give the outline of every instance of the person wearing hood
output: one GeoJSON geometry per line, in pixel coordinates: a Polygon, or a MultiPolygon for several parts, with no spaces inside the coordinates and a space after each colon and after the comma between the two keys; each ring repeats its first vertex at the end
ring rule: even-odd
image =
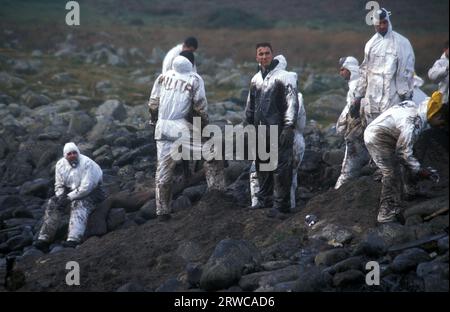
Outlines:
{"type": "MultiPolygon", "coordinates": [[[[192,70],[195,63],[194,53],[188,51],[184,51],[175,58],[172,69],[158,76],[153,86],[148,104],[151,120],[151,124],[155,125],[155,132],[154,137],[157,143],[157,166],[155,178],[156,214],[161,221],[167,221],[171,218],[170,209],[172,181],[176,164],[178,160],[174,155],[180,146],[185,151],[202,151],[201,142],[197,143],[190,140],[194,129],[192,121],[192,117],[200,117],[202,128],[209,124],[208,110],[203,78],[192,70]]],[[[214,173],[218,175],[214,160],[204,163],[208,187],[222,189],[225,182],[219,179],[224,176],[209,176],[214,173]]]]}
{"type": "Polygon", "coordinates": [[[61,216],[67,206],[70,205],[70,219],[67,239],[63,246],[70,247],[74,247],[81,243],[84,236],[89,214],[95,209],[96,205],[105,200],[105,193],[102,186],[102,178],[103,174],[100,166],[91,159],[81,153],[75,143],[71,142],[65,144],[63,151],[64,157],[57,162],[55,169],[55,196],[49,199],[46,204],[44,220],[37,239],[33,245],[38,248],[45,251],[53,240],[58,228],[61,216]]]}
{"type": "MultiPolygon", "coordinates": [[[[306,113],[302,93],[298,91],[299,110],[294,132],[293,156],[292,169],[292,182],[290,194],[290,208],[295,210],[296,204],[296,192],[298,184],[298,171],[305,152],[305,142],[303,134],[306,123],[306,113]]],[[[250,185],[251,205],[253,209],[257,207],[258,201],[257,194],[259,190],[259,185],[257,173],[255,167],[255,162],[253,162],[250,169],[250,185]]],[[[278,61],[281,69],[285,70],[287,66],[287,62],[283,56],[280,55],[273,58],[278,61]]],[[[293,78],[297,80],[296,73],[292,72],[293,78]]]]}
{"type": "Polygon", "coordinates": [[[443,102],[448,104],[449,90],[449,41],[447,41],[444,48],[444,52],[440,58],[436,61],[432,67],[428,72],[428,76],[433,82],[438,83],[438,91],[443,94],[443,102]]]}
{"type": "Polygon", "coordinates": [[[413,147],[418,138],[429,125],[435,128],[445,127],[448,122],[448,106],[442,104],[442,96],[441,92],[436,92],[419,105],[411,101],[404,101],[390,108],[376,118],[366,129],[364,133],[364,140],[367,148],[375,164],[380,168],[382,175],[382,188],[380,198],[380,206],[377,221],[381,223],[395,221],[400,213],[401,185],[400,176],[406,183],[411,176],[415,181],[426,179],[438,181],[438,174],[431,168],[424,168],[413,154],[413,147]]]}
{"type": "Polygon", "coordinates": [[[409,100],[413,97],[414,81],[414,73],[415,57],[413,49],[408,39],[393,30],[392,24],[390,18],[390,12],[383,8],[374,12],[373,18],[375,26],[376,34],[366,43],[364,51],[364,60],[360,67],[360,76],[355,91],[355,100],[350,108],[350,112],[353,117],[363,114],[363,120],[364,126],[366,126],[379,115],[392,106],[405,100],[409,100]]]}
{"type": "MultiPolygon", "coordinates": [[[[299,109],[296,73],[286,72],[286,62],[284,57],[280,56],[274,59],[271,43],[257,43],[256,48],[256,59],[259,64],[259,72],[252,78],[245,111],[245,123],[256,126],[257,132],[257,137],[264,134],[258,131],[263,131],[261,126],[266,126],[265,137],[265,149],[269,151],[270,137],[269,126],[276,126],[278,131],[278,157],[275,170],[266,171],[262,165],[270,161],[261,159],[257,155],[255,165],[259,187],[257,194],[257,203],[251,207],[255,209],[272,207],[268,214],[269,217],[274,217],[281,213],[290,213],[291,202],[290,193],[292,184],[293,146],[295,138],[295,130],[299,109]]],[[[261,140],[257,140],[257,145],[262,144],[261,140]]]]}
{"type": "Polygon", "coordinates": [[[364,130],[362,126],[360,116],[351,117],[349,113],[349,110],[354,100],[354,94],[358,81],[360,77],[359,72],[359,63],[357,59],[351,56],[340,58],[340,74],[348,83],[349,90],[348,91],[346,100],[347,104],[344,108],[336,124],[336,130],[337,134],[344,135],[346,147],[344,159],[342,164],[341,173],[336,183],[334,188],[338,189],[344,184],[350,180],[358,176],[361,169],[369,160],[369,156],[366,148],[364,144],[363,133],[364,130]]]}
{"type": "MultiPolygon", "coordinates": [[[[184,51],[195,52],[198,48],[198,42],[196,38],[194,37],[187,37],[184,42],[179,44],[174,47],[168,52],[164,58],[162,66],[162,74],[164,74],[168,71],[172,69],[173,63],[175,59],[180,53],[184,51]]],[[[193,70],[195,73],[196,71],[196,67],[194,63],[193,70]]]]}

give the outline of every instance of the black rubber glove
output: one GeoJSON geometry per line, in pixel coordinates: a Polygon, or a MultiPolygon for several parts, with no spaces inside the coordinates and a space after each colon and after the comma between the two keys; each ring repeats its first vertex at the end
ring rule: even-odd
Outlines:
{"type": "Polygon", "coordinates": [[[360,117],[360,111],[361,99],[363,98],[355,98],[355,99],[349,109],[350,118],[351,117],[355,119],[360,117]]]}
{"type": "Polygon", "coordinates": [[[283,146],[288,146],[293,145],[294,139],[294,131],[293,127],[285,127],[281,133],[279,140],[280,145],[283,146]]]}
{"type": "Polygon", "coordinates": [[[57,197],[57,201],[56,202],[59,209],[64,209],[71,201],[67,195],[65,193],[57,197]]]}

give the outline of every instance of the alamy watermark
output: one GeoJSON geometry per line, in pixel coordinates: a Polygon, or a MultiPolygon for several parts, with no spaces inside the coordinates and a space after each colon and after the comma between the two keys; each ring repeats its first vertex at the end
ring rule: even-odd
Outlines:
{"type": "Polygon", "coordinates": [[[79,286],[80,284],[80,266],[78,262],[74,261],[70,261],[66,263],[65,269],[70,271],[66,274],[66,276],[65,281],[67,286],[79,286]]]}
{"type": "Polygon", "coordinates": [[[78,2],[76,1],[68,1],[66,4],[65,9],[70,11],[66,14],[65,21],[68,26],[79,26],[80,24],[80,6],[78,2]]]}

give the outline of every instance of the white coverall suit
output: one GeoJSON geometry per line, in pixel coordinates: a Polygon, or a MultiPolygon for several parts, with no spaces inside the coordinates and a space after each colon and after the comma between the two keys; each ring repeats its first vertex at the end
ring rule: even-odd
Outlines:
{"type": "MultiPolygon", "coordinates": [[[[148,104],[150,109],[152,121],[156,121],[155,136],[157,143],[157,166],[155,180],[156,188],[155,193],[157,209],[157,215],[171,214],[170,208],[172,180],[176,162],[181,159],[174,157],[180,147],[187,153],[203,150],[201,142],[191,141],[193,129],[193,125],[190,121],[194,115],[201,118],[202,128],[208,124],[207,103],[203,80],[197,73],[193,72],[191,62],[183,56],[177,56],[173,63],[173,69],[159,76],[155,81],[148,104]]],[[[218,171],[214,160],[204,163],[207,183],[209,188],[224,189],[224,177],[218,171]]]]}
{"type": "Polygon", "coordinates": [[[392,24],[387,13],[386,18],[389,24],[387,33],[383,36],[377,32],[366,44],[364,51],[364,60],[360,67],[360,77],[355,92],[355,98],[362,98],[360,110],[362,116],[362,120],[366,126],[379,115],[394,105],[402,101],[411,99],[413,95],[414,83],[413,77],[414,73],[415,57],[413,49],[408,39],[392,30],[392,24]]]}
{"type": "Polygon", "coordinates": [[[428,72],[428,77],[434,82],[439,84],[438,91],[442,93],[443,97],[443,103],[448,103],[449,91],[449,60],[445,53],[436,61],[433,66],[428,72]]]}
{"type": "Polygon", "coordinates": [[[408,171],[399,172],[402,166],[409,171],[410,175],[417,175],[422,166],[413,154],[413,147],[419,136],[428,126],[427,117],[427,100],[418,105],[412,101],[404,101],[390,108],[375,119],[366,129],[364,133],[364,140],[367,148],[374,162],[380,169],[382,173],[382,189],[380,199],[380,209],[378,217],[378,222],[385,222],[392,221],[399,212],[400,208],[401,189],[399,177],[406,173],[408,171]]]}
{"type": "Polygon", "coordinates": [[[364,144],[363,133],[364,130],[361,121],[360,117],[352,118],[349,113],[349,110],[354,100],[354,94],[359,78],[359,64],[356,58],[349,56],[345,60],[341,67],[345,68],[350,71],[350,79],[348,83],[349,88],[346,99],[347,103],[338,120],[336,126],[336,133],[344,136],[346,146],[344,159],[342,165],[341,173],[335,185],[335,189],[339,189],[344,184],[350,180],[358,176],[361,169],[369,160],[369,156],[366,148],[364,144]]]}
{"type": "MultiPolygon", "coordinates": [[[[306,113],[303,101],[303,96],[299,91],[298,98],[299,106],[297,120],[295,123],[293,148],[292,169],[292,182],[290,190],[290,208],[293,209],[296,207],[296,192],[298,183],[297,178],[299,168],[305,152],[305,143],[303,133],[306,123],[306,113]]],[[[258,202],[257,193],[259,192],[260,188],[257,171],[256,172],[255,162],[253,162],[250,171],[250,185],[251,203],[252,207],[256,206],[258,202]]],[[[287,62],[283,55],[279,55],[274,58],[279,61],[278,68],[281,70],[285,70],[287,66],[287,62]]],[[[296,73],[288,72],[292,77],[292,81],[297,81],[297,77],[296,73]]]]}
{"type": "Polygon", "coordinates": [[[102,187],[102,171],[98,164],[88,157],[81,154],[77,146],[73,143],[67,143],[64,147],[64,155],[75,150],[78,154],[78,164],[74,168],[65,157],[60,159],[56,164],[55,173],[55,197],[51,198],[46,204],[44,222],[39,233],[38,239],[49,242],[53,240],[59,225],[60,218],[64,207],[58,207],[57,202],[57,198],[69,190],[67,196],[70,200],[70,208],[71,206],[68,234],[67,240],[80,242],[83,238],[86,227],[89,214],[96,208],[94,207],[105,199],[105,194],[102,187]]]}

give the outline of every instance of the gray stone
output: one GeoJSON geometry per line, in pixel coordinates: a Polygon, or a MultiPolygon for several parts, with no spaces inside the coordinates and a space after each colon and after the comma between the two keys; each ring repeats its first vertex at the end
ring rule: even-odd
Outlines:
{"type": "Polygon", "coordinates": [[[387,246],[389,247],[393,245],[414,241],[416,237],[414,229],[397,223],[385,223],[387,224],[382,224],[375,229],[374,233],[383,239],[387,246]]]}
{"type": "Polygon", "coordinates": [[[264,270],[269,271],[278,270],[288,266],[292,264],[293,263],[289,260],[280,260],[278,261],[272,261],[266,262],[261,265],[264,270]]]}
{"type": "Polygon", "coordinates": [[[143,292],[144,290],[144,288],[140,283],[136,282],[130,282],[123,285],[116,290],[116,292],[143,292]]]}
{"type": "Polygon", "coordinates": [[[325,280],[320,268],[313,265],[307,266],[302,266],[299,272],[299,276],[295,284],[294,291],[297,292],[314,292],[323,290],[326,285],[325,280]]]}
{"type": "Polygon", "coordinates": [[[201,184],[203,185],[200,185],[189,187],[185,189],[184,189],[182,194],[190,199],[191,202],[195,202],[201,199],[204,193],[205,194],[207,190],[207,185],[205,184],[201,184]]]}
{"type": "Polygon", "coordinates": [[[96,115],[101,116],[108,118],[112,118],[121,121],[127,118],[127,112],[122,102],[118,100],[112,99],[114,100],[108,100],[98,107],[96,111],[96,115]]]}
{"type": "Polygon", "coordinates": [[[21,74],[35,74],[38,72],[41,62],[36,60],[16,60],[14,63],[13,67],[12,67],[15,72],[21,74]]]}
{"type": "Polygon", "coordinates": [[[202,273],[202,267],[200,264],[196,263],[188,263],[186,267],[187,279],[188,284],[189,282],[190,287],[196,288],[199,287],[202,273]]]}
{"type": "Polygon", "coordinates": [[[299,279],[300,267],[297,265],[292,265],[278,270],[258,272],[242,276],[239,282],[239,286],[245,291],[252,291],[256,289],[261,287],[266,288],[277,284],[282,282],[293,281],[299,279]]]}
{"type": "Polygon", "coordinates": [[[50,187],[50,180],[42,178],[37,179],[32,181],[29,181],[23,184],[20,189],[20,194],[23,195],[30,195],[37,196],[42,198],[46,198],[50,187]]]}
{"type": "Polygon", "coordinates": [[[380,236],[375,234],[376,233],[369,233],[356,247],[354,250],[353,255],[366,255],[370,257],[377,257],[381,256],[385,254],[387,250],[387,247],[385,242],[380,236]]]}
{"type": "Polygon", "coordinates": [[[348,252],[344,249],[339,248],[333,249],[321,252],[315,256],[315,263],[317,266],[322,265],[329,266],[343,260],[349,256],[348,252]]]}
{"type": "Polygon", "coordinates": [[[421,277],[424,281],[425,287],[425,291],[430,292],[449,292],[449,282],[448,277],[443,276],[446,270],[448,275],[448,257],[445,263],[442,258],[438,258],[432,261],[419,264],[416,271],[417,276],[421,277]]]}
{"type": "Polygon", "coordinates": [[[19,88],[25,85],[26,83],[25,81],[17,77],[11,75],[6,72],[0,72],[0,86],[3,90],[8,89],[14,89],[19,88]]]}
{"type": "Polygon", "coordinates": [[[419,225],[423,223],[423,221],[422,217],[419,216],[421,215],[412,215],[405,220],[405,224],[406,226],[410,226],[419,225]]]}
{"type": "Polygon", "coordinates": [[[419,263],[429,261],[430,257],[427,252],[422,249],[418,248],[412,248],[404,251],[399,255],[394,258],[393,262],[390,267],[394,273],[403,273],[415,269],[419,263]]]}
{"type": "Polygon", "coordinates": [[[445,236],[447,237],[441,238],[438,242],[438,247],[439,251],[441,254],[447,252],[449,249],[449,236],[445,236]]]}
{"type": "Polygon", "coordinates": [[[152,219],[156,218],[156,203],[155,199],[153,199],[149,201],[142,206],[139,211],[139,216],[146,220],[152,219]]]}
{"type": "Polygon", "coordinates": [[[50,98],[44,95],[36,93],[32,91],[28,91],[22,95],[21,99],[26,106],[32,109],[40,106],[47,105],[51,102],[50,98]]]}
{"type": "Polygon", "coordinates": [[[59,253],[65,250],[65,248],[61,245],[56,245],[50,250],[49,254],[54,254],[59,253]]]}
{"type": "Polygon", "coordinates": [[[23,253],[23,257],[35,258],[43,256],[44,254],[43,252],[33,247],[28,249],[23,253]]]}
{"type": "Polygon", "coordinates": [[[31,231],[32,230],[24,230],[21,235],[16,236],[12,237],[6,242],[8,246],[8,247],[11,251],[20,250],[27,246],[31,244],[33,240],[33,235],[31,231]]]}
{"type": "Polygon", "coordinates": [[[306,149],[305,152],[304,157],[300,166],[300,170],[307,172],[311,172],[316,170],[319,169],[322,159],[321,153],[312,150],[306,149]]]}
{"type": "Polygon", "coordinates": [[[3,285],[6,278],[7,271],[7,267],[6,258],[0,258],[0,290],[3,285]]]}
{"type": "Polygon", "coordinates": [[[171,278],[165,282],[154,291],[157,292],[179,292],[186,291],[189,287],[188,283],[184,283],[175,278],[171,278]]]}
{"type": "Polygon", "coordinates": [[[333,270],[338,273],[344,272],[350,270],[357,270],[362,271],[365,269],[365,265],[366,261],[364,257],[358,256],[354,257],[351,257],[337,263],[333,266],[333,270]]]}
{"type": "Polygon", "coordinates": [[[81,111],[76,111],[74,112],[66,113],[69,120],[69,125],[67,131],[69,133],[73,135],[84,135],[92,129],[96,122],[94,118],[89,115],[85,112],[81,111]]]}
{"type": "Polygon", "coordinates": [[[250,242],[243,240],[226,239],[219,242],[207,263],[205,264],[200,283],[201,289],[210,290],[224,289],[234,284],[240,279],[242,275],[255,269],[261,262],[261,255],[257,248],[250,242]]]}
{"type": "Polygon", "coordinates": [[[51,79],[53,81],[57,83],[63,84],[64,83],[68,83],[74,81],[74,77],[69,73],[65,72],[61,72],[63,73],[58,73],[52,76],[51,79]]]}
{"type": "Polygon", "coordinates": [[[309,104],[308,109],[309,109],[308,113],[309,115],[313,114],[329,120],[338,116],[339,116],[343,109],[346,104],[346,99],[343,95],[337,94],[327,94],[322,96],[317,100],[309,104]]]}
{"type": "Polygon", "coordinates": [[[333,278],[333,285],[337,287],[341,287],[356,284],[362,284],[365,280],[365,276],[361,271],[357,270],[349,270],[344,272],[335,274],[333,278]]]}
{"type": "Polygon", "coordinates": [[[107,227],[108,231],[113,231],[125,222],[126,216],[125,209],[121,208],[110,209],[107,219],[107,227]]]}
{"type": "Polygon", "coordinates": [[[171,204],[171,208],[173,212],[177,212],[188,209],[192,207],[192,204],[190,200],[187,196],[182,195],[177,198],[177,199],[172,201],[171,204]]]}
{"type": "Polygon", "coordinates": [[[100,80],[102,81],[98,81],[95,86],[95,90],[100,93],[108,93],[113,90],[113,86],[110,80],[100,80]]]}
{"type": "Polygon", "coordinates": [[[334,149],[325,152],[322,158],[325,163],[331,166],[337,165],[341,165],[344,158],[344,153],[342,150],[338,149],[334,149]]]}
{"type": "Polygon", "coordinates": [[[179,245],[176,251],[177,255],[179,256],[186,261],[191,262],[200,260],[202,251],[201,252],[201,248],[196,242],[190,241],[184,241],[179,244],[179,245]]]}
{"type": "Polygon", "coordinates": [[[350,242],[352,240],[353,236],[352,232],[342,227],[332,224],[328,224],[316,235],[312,237],[318,236],[318,238],[324,239],[328,241],[331,241],[336,243],[343,244],[350,242]]]}

